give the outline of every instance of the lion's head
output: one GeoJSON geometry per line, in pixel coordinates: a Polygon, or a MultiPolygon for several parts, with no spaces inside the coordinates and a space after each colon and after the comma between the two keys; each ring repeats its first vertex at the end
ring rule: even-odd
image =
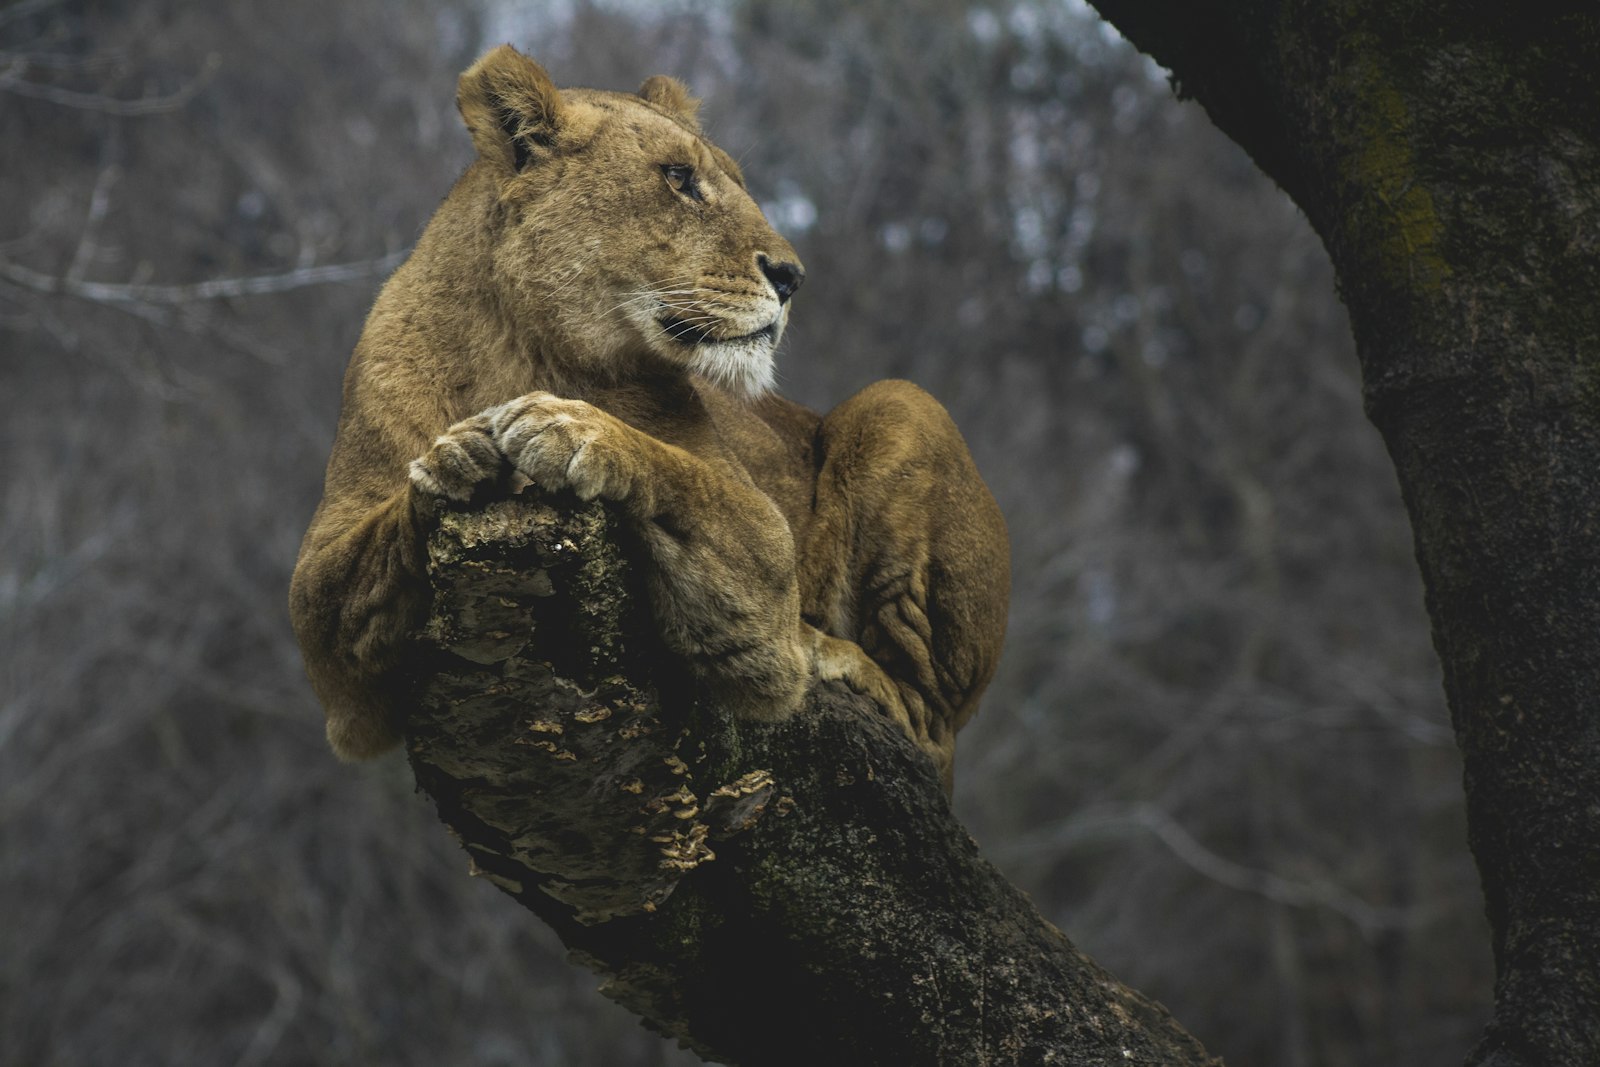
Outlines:
{"type": "Polygon", "coordinates": [[[591,373],[622,373],[637,360],[659,360],[692,370],[736,391],[754,396],[771,386],[774,353],[786,323],[789,299],[805,276],[794,249],[772,229],[746,190],[738,164],[704,137],[694,116],[698,102],[674,79],[653,76],[636,95],[581,89],[558,90],[541,67],[507,45],[489,52],[460,77],[457,103],[479,153],[473,171],[486,179],[487,255],[495,291],[518,327],[552,353],[591,373]]]}

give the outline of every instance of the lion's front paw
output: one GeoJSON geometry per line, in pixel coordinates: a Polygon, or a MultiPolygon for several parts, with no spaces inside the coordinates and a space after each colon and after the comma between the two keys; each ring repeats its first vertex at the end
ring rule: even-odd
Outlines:
{"type": "Polygon", "coordinates": [[[586,402],[536,391],[491,410],[493,439],[515,468],[542,488],[551,491],[569,488],[584,500],[600,497],[619,501],[629,495],[634,480],[626,449],[627,426],[586,402]]]}
{"type": "Polygon", "coordinates": [[[482,413],[457,423],[435,440],[428,452],[410,463],[408,472],[412,485],[424,493],[457,501],[468,501],[479,486],[496,481],[502,472],[503,456],[492,435],[489,413],[482,413]]]}

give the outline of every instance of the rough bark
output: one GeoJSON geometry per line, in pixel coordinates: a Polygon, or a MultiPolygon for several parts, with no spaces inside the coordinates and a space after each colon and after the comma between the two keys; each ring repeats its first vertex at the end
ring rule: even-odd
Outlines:
{"type": "Polygon", "coordinates": [[[802,713],[778,726],[735,721],[700,703],[657,648],[629,572],[627,544],[601,505],[520,497],[445,515],[429,546],[436,605],[417,665],[420,697],[407,742],[416,776],[471,856],[473,868],[550,924],[579,961],[603,975],[602,991],[709,1059],[746,1064],[1215,1064],[1158,1004],[1123,986],[1077,950],[983,859],[949,810],[930,762],[861,697],[839,688],[819,687],[802,713]]]}
{"type": "Polygon", "coordinates": [[[1600,12],[1591,3],[1527,7],[1470,2],[1093,0],[1102,14],[1157,60],[1303,209],[1331,254],[1357,342],[1370,416],[1388,444],[1412,522],[1434,636],[1464,763],[1470,842],[1481,874],[1497,967],[1495,1014],[1470,1064],[1600,1064],[1600,298],[1600,12]]]}

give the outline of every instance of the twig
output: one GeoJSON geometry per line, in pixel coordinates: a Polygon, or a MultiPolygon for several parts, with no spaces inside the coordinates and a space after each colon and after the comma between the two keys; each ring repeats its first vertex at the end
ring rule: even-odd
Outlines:
{"type": "Polygon", "coordinates": [[[1424,919],[1415,909],[1375,906],[1332,882],[1301,882],[1226,859],[1202,844],[1164,810],[1143,803],[1129,808],[1083,812],[1026,843],[1021,843],[1006,851],[1023,852],[1047,846],[1065,848],[1084,840],[1120,835],[1128,829],[1139,828],[1153,835],[1178,859],[1197,873],[1224,887],[1256,895],[1291,908],[1323,907],[1346,917],[1368,937],[1381,930],[1413,928],[1424,919]]]}
{"type": "Polygon", "coordinates": [[[1332,882],[1301,882],[1288,879],[1271,872],[1247,867],[1224,858],[1204,846],[1167,813],[1151,805],[1139,805],[1131,814],[1133,821],[1153,834],[1178,858],[1198,873],[1224,886],[1256,894],[1280,904],[1298,908],[1322,906],[1345,916],[1369,936],[1379,930],[1407,928],[1416,925],[1418,917],[1408,909],[1374,906],[1332,882]]]}
{"type": "Polygon", "coordinates": [[[121,176],[121,170],[116,161],[120,154],[121,124],[110,123],[110,129],[101,146],[101,164],[89,201],[78,245],[65,277],[73,283],[80,283],[96,252],[96,241],[99,229],[109,208],[111,190],[121,176]]]}

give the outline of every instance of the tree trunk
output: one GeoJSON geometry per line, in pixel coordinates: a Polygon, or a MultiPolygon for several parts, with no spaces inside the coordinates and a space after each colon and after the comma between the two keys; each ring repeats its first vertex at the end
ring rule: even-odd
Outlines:
{"type": "Polygon", "coordinates": [[[1216,1062],[1157,1005],[1119,983],[1078,951],[984,860],[949,810],[931,764],[873,705],[841,688],[819,687],[802,713],[779,725],[735,722],[698,702],[656,647],[642,596],[630,579],[625,540],[601,505],[520,497],[445,515],[429,546],[436,604],[417,667],[421,706],[408,728],[408,746],[416,777],[471,855],[473,868],[551,924],[578,960],[604,975],[602,991],[708,1059],[764,1065],[1057,1063],[1198,1065],[1216,1062]]]}
{"type": "Polygon", "coordinates": [[[1361,0],[1303,3],[1093,0],[1102,13],[1157,60],[1304,210],[1332,257],[1357,342],[1370,416],[1387,442],[1410,515],[1445,686],[1464,760],[1470,839],[1484,887],[1497,971],[1495,1015],[1469,1064],[1600,1064],[1600,182],[1600,12],[1591,4],[1537,6],[1361,0]]]}

